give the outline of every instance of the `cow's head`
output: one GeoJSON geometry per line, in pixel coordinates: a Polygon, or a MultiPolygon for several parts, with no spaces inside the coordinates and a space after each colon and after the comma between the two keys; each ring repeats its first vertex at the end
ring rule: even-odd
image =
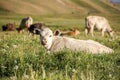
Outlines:
{"type": "Polygon", "coordinates": [[[80,33],[80,31],[76,29],[72,31],[76,34],[75,35],[81,34],[80,33]]]}
{"type": "Polygon", "coordinates": [[[109,31],[109,35],[112,37],[113,37],[114,31],[110,30],[112,31],[109,31]]]}
{"type": "Polygon", "coordinates": [[[40,34],[40,30],[44,28],[45,28],[45,24],[43,23],[37,23],[33,24],[28,28],[29,32],[33,33],[34,34],[40,34]]]}
{"type": "Polygon", "coordinates": [[[49,50],[52,44],[53,38],[53,34],[52,30],[51,30],[48,28],[44,28],[40,30],[40,40],[42,45],[44,45],[44,47],[48,50],[49,50]]]}
{"type": "Polygon", "coordinates": [[[3,25],[2,28],[3,31],[6,31],[7,29],[6,25],[3,25]]]}

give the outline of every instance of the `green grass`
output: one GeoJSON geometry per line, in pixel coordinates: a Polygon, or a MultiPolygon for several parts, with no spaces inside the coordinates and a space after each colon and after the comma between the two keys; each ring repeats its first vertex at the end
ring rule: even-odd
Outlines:
{"type": "MultiPolygon", "coordinates": [[[[0,64],[0,78],[3,80],[13,80],[14,78],[18,80],[24,80],[28,79],[35,80],[43,79],[50,80],[71,80],[72,75],[73,76],[78,80],[88,80],[92,79],[97,80],[103,79],[104,80],[118,80],[120,79],[119,75],[120,65],[119,59],[120,61],[120,56],[119,52],[120,52],[119,48],[119,44],[120,42],[119,38],[115,39],[114,41],[110,41],[110,38],[108,37],[102,38],[102,40],[100,36],[97,36],[98,35],[100,35],[99,32],[97,34],[96,33],[96,38],[88,37],[84,37],[84,32],[81,32],[81,35],[79,35],[73,38],[86,39],[93,39],[97,41],[114,49],[116,51],[112,54],[95,55],[82,52],[76,52],[65,50],[62,51],[54,54],[55,53],[50,54],[46,54],[44,47],[40,44],[39,37],[40,36],[28,36],[28,33],[26,32],[22,34],[19,34],[15,31],[11,32],[0,32],[0,64]]],[[[55,28],[49,27],[53,29],[55,28]]]]}
{"type": "MultiPolygon", "coordinates": [[[[106,36],[101,38],[101,32],[94,31],[96,37],[92,38],[91,36],[85,37],[84,31],[84,27],[85,25],[84,18],[88,15],[86,14],[81,14],[78,12],[67,14],[57,14],[37,15],[30,15],[29,13],[30,16],[32,16],[34,20],[34,23],[40,22],[44,22],[49,28],[53,30],[53,31],[58,29],[61,30],[66,30],[77,29],[81,32],[80,35],[74,36],[68,36],[75,38],[84,40],[89,39],[91,39],[99,42],[113,49],[115,53],[111,54],[101,54],[95,55],[83,52],[78,52],[66,50],[61,51],[56,53],[46,54],[45,49],[40,43],[39,36],[39,35],[32,36],[28,36],[28,34],[26,30],[23,34],[18,34],[17,31],[13,31],[3,32],[0,27],[0,76],[0,80],[48,80],[70,80],[73,78],[77,80],[120,80],[120,30],[120,26],[119,28],[120,22],[120,15],[115,11],[111,8],[107,6],[100,1],[91,0],[97,4],[100,2],[100,5],[106,9],[106,11],[108,7],[111,14],[107,14],[99,13],[99,10],[92,11],[93,7],[89,5],[85,5],[84,1],[70,0],[84,7],[85,7],[92,12],[94,12],[89,15],[96,15],[103,16],[107,18],[111,26],[115,32],[114,39],[111,39],[106,33],[106,36]]],[[[19,26],[21,19],[27,16],[28,14],[17,14],[12,12],[5,12],[6,10],[2,12],[0,12],[0,26],[4,25],[2,24],[11,23],[15,23],[17,28],[19,26]]]]}
{"type": "MultiPolygon", "coordinates": [[[[24,80],[30,78],[28,79],[35,80],[33,79],[37,80],[41,79],[45,77],[46,80],[57,80],[57,79],[61,80],[66,79],[66,80],[70,80],[71,76],[76,76],[75,78],[78,80],[94,79],[113,80],[118,80],[120,79],[119,75],[120,65],[119,60],[120,56],[119,51],[117,54],[117,51],[113,54],[95,55],[85,53],[81,52],[73,52],[65,50],[54,54],[47,54],[46,55],[45,50],[39,42],[39,37],[38,35],[36,39],[33,38],[33,36],[29,37],[27,35],[29,34],[25,33],[21,35],[16,34],[16,32],[9,32],[5,33],[0,33],[4,36],[1,37],[5,37],[1,40],[0,47],[1,47],[0,52],[0,67],[0,72],[1,77],[7,76],[8,78],[9,76],[8,80],[15,78],[16,78],[19,80],[21,80],[21,78],[24,80]],[[72,71],[75,70],[75,72],[72,71]]],[[[119,46],[117,46],[118,42],[117,44],[113,42],[113,45],[117,47],[114,50],[119,50],[119,46]]],[[[108,42],[107,41],[103,41],[110,46],[108,42]]],[[[104,40],[107,40],[109,38],[104,38],[104,40]]]]}

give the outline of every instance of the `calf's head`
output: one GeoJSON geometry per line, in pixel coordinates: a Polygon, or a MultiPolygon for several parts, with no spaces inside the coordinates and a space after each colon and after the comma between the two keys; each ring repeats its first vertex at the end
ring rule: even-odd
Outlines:
{"type": "Polygon", "coordinates": [[[48,28],[44,28],[40,30],[40,40],[42,45],[44,45],[44,47],[48,50],[49,50],[52,44],[53,39],[53,35],[52,31],[48,28]]]}

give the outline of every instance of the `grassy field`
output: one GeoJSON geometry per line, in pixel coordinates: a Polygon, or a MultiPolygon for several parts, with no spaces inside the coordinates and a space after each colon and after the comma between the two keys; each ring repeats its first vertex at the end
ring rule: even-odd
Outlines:
{"type": "MultiPolygon", "coordinates": [[[[26,30],[23,34],[18,34],[17,31],[13,31],[3,32],[0,27],[0,76],[0,80],[120,80],[120,16],[119,11],[115,8],[111,6],[106,5],[106,3],[102,0],[94,1],[96,0],[91,0],[91,2],[87,2],[82,0],[69,0],[72,2],[75,2],[70,5],[65,9],[69,9],[72,5],[72,9],[75,4],[76,5],[84,8],[83,12],[84,11],[90,12],[90,15],[97,15],[106,17],[108,19],[111,26],[114,31],[115,31],[113,40],[112,38],[110,38],[107,34],[106,36],[101,38],[101,32],[96,32],[95,30],[95,36],[94,38],[90,36],[86,37],[85,38],[84,29],[84,23],[85,25],[84,19],[88,14],[80,12],[77,10],[73,12],[69,10],[66,10],[72,12],[70,13],[62,13],[58,12],[57,14],[51,14],[40,15],[20,13],[16,13],[13,11],[6,11],[5,7],[1,5],[0,6],[0,26],[4,25],[2,24],[11,23],[15,23],[17,28],[19,26],[21,19],[29,15],[34,18],[34,23],[40,22],[44,22],[47,26],[53,30],[53,31],[58,29],[61,30],[69,30],[78,29],[80,32],[80,34],[76,36],[67,36],[69,37],[73,37],[73,38],[85,40],[90,39],[97,41],[113,49],[115,53],[111,54],[100,54],[96,55],[83,52],[77,52],[66,50],[61,51],[56,53],[46,54],[44,47],[40,44],[39,35],[32,36],[28,36],[28,34],[26,30]],[[100,9],[108,10],[105,13],[98,9],[101,5],[102,6],[100,9]],[[92,7],[96,5],[96,8],[92,7]]],[[[39,5],[42,5],[42,3],[34,2],[30,0],[29,4],[31,3],[39,5]]],[[[28,5],[27,1],[26,0],[22,0],[24,4],[28,5]]],[[[50,7],[50,8],[54,13],[54,8],[50,7]]],[[[6,0],[8,1],[12,1],[14,2],[16,0],[6,0]]],[[[59,3],[54,3],[54,5],[58,4],[59,3]]],[[[53,0],[50,0],[50,4],[53,0]]],[[[66,2],[65,2],[67,4],[71,2],[66,2]]],[[[117,4],[117,7],[119,7],[119,4],[117,4]]],[[[48,9],[48,6],[44,8],[48,9]]],[[[2,1],[3,5],[4,1],[2,1]]],[[[45,3],[44,0],[43,3],[45,3]]],[[[21,5],[21,3],[18,4],[21,5]]],[[[30,10],[33,11],[35,10],[30,10]]]]}
{"type": "MultiPolygon", "coordinates": [[[[79,39],[92,39],[97,41],[115,50],[113,51],[116,51],[112,54],[95,55],[87,53],[81,52],[74,52],[66,50],[53,54],[46,54],[44,47],[40,44],[39,35],[32,36],[28,36],[28,35],[27,31],[22,34],[18,34],[17,31],[6,32],[0,31],[0,78],[3,80],[14,80],[12,79],[19,80],[47,80],[70,80],[73,78],[77,80],[119,80],[120,78],[120,35],[120,28],[115,26],[119,26],[119,22],[116,20],[120,20],[119,15],[115,15],[107,16],[113,29],[116,31],[114,40],[112,40],[107,34],[105,38],[101,38],[101,33],[99,32],[95,32],[95,38],[89,37],[85,37],[84,34],[84,16],[76,16],[72,15],[73,16],[69,17],[70,15],[61,15],[61,17],[59,17],[59,15],[52,16],[46,15],[48,16],[35,16],[33,15],[34,22],[44,22],[49,27],[53,30],[59,29],[62,30],[69,30],[74,29],[76,28],[80,30],[81,34],[77,36],[70,36],[79,39]]],[[[15,22],[17,26],[18,25],[22,17],[26,16],[24,15],[13,14],[10,14],[6,15],[1,15],[0,18],[1,18],[0,23],[1,25],[8,22],[15,22]]]]}

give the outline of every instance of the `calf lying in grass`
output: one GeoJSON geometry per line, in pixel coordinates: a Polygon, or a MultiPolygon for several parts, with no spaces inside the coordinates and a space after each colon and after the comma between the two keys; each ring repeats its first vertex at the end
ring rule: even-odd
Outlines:
{"type": "Polygon", "coordinates": [[[80,32],[80,31],[76,29],[75,30],[69,31],[62,31],[56,30],[54,33],[54,35],[66,36],[64,35],[69,36],[75,36],[81,33],[80,32]]]}
{"type": "Polygon", "coordinates": [[[101,53],[99,54],[104,53],[111,53],[114,51],[108,47],[105,46],[95,41],[91,40],[81,40],[65,37],[57,36],[53,36],[53,32],[48,28],[44,28],[40,30],[40,38],[41,44],[45,47],[48,52],[54,52],[59,51],[65,48],[75,51],[82,51],[95,54],[101,53]]]}

